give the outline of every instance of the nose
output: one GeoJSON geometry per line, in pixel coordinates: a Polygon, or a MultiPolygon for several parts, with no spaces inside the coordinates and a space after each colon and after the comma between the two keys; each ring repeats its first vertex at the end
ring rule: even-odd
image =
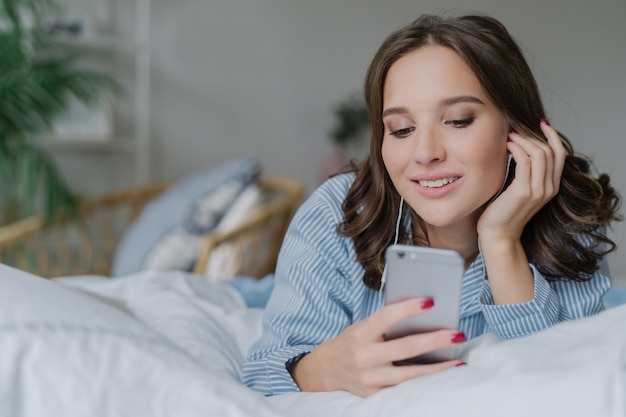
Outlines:
{"type": "Polygon", "coordinates": [[[415,142],[413,155],[416,162],[423,165],[427,165],[445,160],[445,148],[443,142],[443,137],[436,127],[432,126],[423,126],[417,133],[415,142]]]}

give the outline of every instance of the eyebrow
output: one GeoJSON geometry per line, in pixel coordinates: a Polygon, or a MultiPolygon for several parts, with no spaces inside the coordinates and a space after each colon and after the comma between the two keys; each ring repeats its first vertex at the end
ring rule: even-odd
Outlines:
{"type": "Polygon", "coordinates": [[[405,107],[393,107],[384,110],[381,117],[384,119],[386,117],[390,115],[397,114],[404,114],[408,113],[408,109],[405,107]]]}
{"type": "Polygon", "coordinates": [[[469,95],[463,95],[461,96],[457,96],[449,98],[446,99],[441,102],[442,105],[447,106],[454,104],[461,103],[475,103],[483,105],[485,105],[485,103],[477,97],[469,95]]]}
{"type": "MultiPolygon", "coordinates": [[[[442,100],[440,104],[445,107],[455,104],[462,103],[474,103],[482,105],[485,105],[485,103],[477,97],[469,95],[463,95],[447,98],[442,100]]],[[[404,114],[408,113],[408,109],[405,107],[393,107],[386,109],[382,112],[381,118],[385,119],[384,118],[390,115],[397,114],[404,114]]]]}

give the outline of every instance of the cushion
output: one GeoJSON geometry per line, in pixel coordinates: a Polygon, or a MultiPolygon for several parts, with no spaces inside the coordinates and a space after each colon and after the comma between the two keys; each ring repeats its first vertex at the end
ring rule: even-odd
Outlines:
{"type": "MultiPolygon", "coordinates": [[[[244,222],[250,212],[262,202],[262,192],[260,188],[257,184],[250,184],[244,189],[233,203],[218,225],[215,230],[225,233],[237,228],[244,222]]],[[[205,278],[212,281],[222,280],[233,277],[237,272],[240,265],[240,261],[237,256],[238,252],[238,248],[232,243],[226,243],[217,247],[212,251],[204,273],[205,278]]],[[[244,242],[237,242],[238,246],[244,242]]]]}
{"type": "Polygon", "coordinates": [[[608,308],[614,307],[619,305],[626,304],[626,286],[617,286],[609,289],[608,292],[604,295],[603,300],[605,307],[608,308]]]}
{"type": "Polygon", "coordinates": [[[113,260],[111,276],[125,275],[145,269],[166,270],[170,269],[189,270],[193,267],[198,253],[198,235],[212,231],[219,223],[232,204],[246,186],[257,181],[261,168],[257,157],[245,157],[228,161],[218,166],[202,170],[180,180],[170,189],[147,205],[138,218],[125,232],[121,239],[113,260]]]}

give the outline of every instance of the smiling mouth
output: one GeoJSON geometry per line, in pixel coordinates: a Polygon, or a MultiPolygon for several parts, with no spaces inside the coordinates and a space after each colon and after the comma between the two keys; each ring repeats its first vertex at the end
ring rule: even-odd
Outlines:
{"type": "Polygon", "coordinates": [[[429,188],[439,188],[454,182],[458,180],[461,177],[452,177],[448,178],[443,178],[435,180],[418,180],[419,185],[429,188]]]}

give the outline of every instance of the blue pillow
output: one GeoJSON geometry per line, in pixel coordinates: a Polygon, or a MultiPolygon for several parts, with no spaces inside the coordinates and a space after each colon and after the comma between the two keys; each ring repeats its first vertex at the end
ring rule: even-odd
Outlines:
{"type": "Polygon", "coordinates": [[[610,288],[603,298],[603,301],[606,308],[609,308],[624,304],[626,304],[626,286],[619,286],[610,288]]]}
{"type": "Polygon", "coordinates": [[[260,280],[256,278],[245,276],[237,276],[232,279],[233,280],[227,281],[229,285],[236,289],[243,298],[248,308],[265,308],[274,287],[274,274],[269,274],[260,280]]]}
{"type": "Polygon", "coordinates": [[[260,161],[255,157],[244,157],[195,173],[179,181],[171,188],[148,204],[137,219],[125,232],[121,239],[113,260],[111,276],[120,276],[146,269],[175,269],[190,270],[195,262],[200,235],[212,231],[244,188],[257,180],[261,170],[260,161]],[[159,262],[157,267],[150,261],[155,259],[159,262]]]}

